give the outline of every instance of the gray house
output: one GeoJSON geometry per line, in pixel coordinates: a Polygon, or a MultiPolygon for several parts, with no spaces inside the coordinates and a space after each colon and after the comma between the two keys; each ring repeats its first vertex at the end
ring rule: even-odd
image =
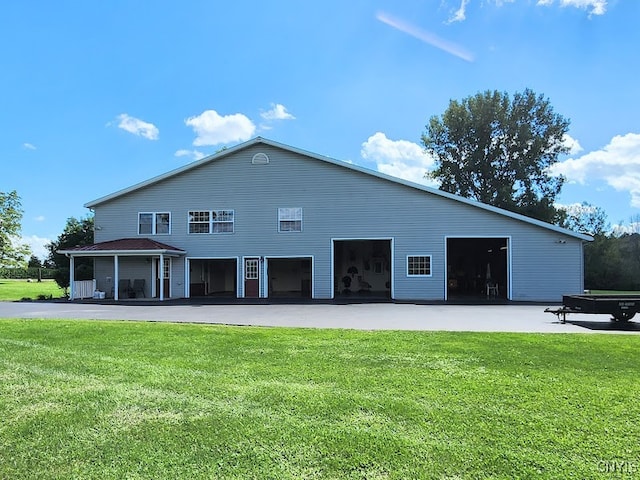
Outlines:
{"type": "Polygon", "coordinates": [[[95,245],[63,251],[74,261],[79,257],[93,257],[96,289],[116,299],[135,296],[160,299],[213,296],[239,298],[301,297],[327,299],[368,297],[401,300],[448,300],[466,297],[496,297],[519,301],[559,301],[562,295],[583,292],[583,243],[591,237],[473,201],[259,137],[170,172],[85,204],[95,212],[95,245]]]}

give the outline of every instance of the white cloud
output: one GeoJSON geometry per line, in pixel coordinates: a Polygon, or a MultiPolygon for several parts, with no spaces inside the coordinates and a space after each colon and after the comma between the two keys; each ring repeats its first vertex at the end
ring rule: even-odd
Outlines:
{"type": "Polygon", "coordinates": [[[613,225],[611,231],[614,236],[620,236],[628,234],[640,233],[640,222],[632,221],[628,224],[617,224],[613,225]]]}
{"type": "MultiPolygon", "coordinates": [[[[561,7],[568,7],[568,6],[585,9],[590,9],[589,13],[595,15],[603,15],[606,11],[608,0],[558,0],[561,7]]],[[[550,6],[554,4],[556,0],[538,0],[537,5],[544,6],[550,6]]]]}
{"type": "Polygon", "coordinates": [[[559,209],[565,210],[568,214],[577,217],[579,217],[583,215],[596,213],[598,211],[598,207],[593,205],[582,203],[565,204],[555,203],[555,207],[559,209]]]}
{"type": "Polygon", "coordinates": [[[574,155],[583,151],[583,149],[579,142],[568,134],[564,134],[563,138],[563,142],[565,146],[569,148],[569,154],[574,155]]]}
{"type": "Polygon", "coordinates": [[[631,206],[640,208],[640,134],[629,133],[625,135],[616,136],[602,149],[588,153],[578,158],[572,158],[556,164],[551,167],[550,172],[554,175],[563,175],[570,181],[586,184],[590,181],[597,180],[603,180],[610,186],[619,191],[628,191],[631,196],[631,206]]]}
{"type": "Polygon", "coordinates": [[[33,145],[33,144],[26,142],[24,143],[23,144],[23,148],[30,150],[36,150],[36,146],[33,145]]]}
{"type": "Polygon", "coordinates": [[[205,157],[207,155],[197,150],[180,149],[175,152],[175,156],[178,157],[184,157],[186,156],[191,157],[195,160],[198,160],[205,157]]]}
{"type": "Polygon", "coordinates": [[[41,222],[45,220],[45,217],[42,215],[38,216],[33,219],[38,222],[41,222]]]}
{"type": "Polygon", "coordinates": [[[208,146],[243,141],[250,139],[256,130],[254,123],[246,116],[239,113],[223,116],[219,115],[215,110],[206,110],[200,115],[191,117],[185,120],[186,125],[192,127],[197,136],[193,143],[194,146],[208,146]]]}
{"type": "Polygon", "coordinates": [[[157,127],[151,123],[132,117],[125,113],[116,116],[119,122],[117,126],[122,129],[137,136],[141,136],[150,140],[157,140],[159,136],[159,131],[157,127]]]}
{"type": "Polygon", "coordinates": [[[425,173],[433,168],[434,164],[433,158],[425,152],[420,145],[406,140],[390,140],[384,133],[378,132],[368,138],[362,145],[361,154],[362,158],[376,162],[377,170],[383,173],[414,182],[434,186],[438,185],[435,181],[425,178],[425,173]]]}
{"type": "Polygon", "coordinates": [[[469,1],[470,0],[461,0],[461,4],[459,8],[455,11],[449,19],[447,23],[451,23],[464,21],[466,18],[466,7],[469,1]]]}
{"type": "Polygon", "coordinates": [[[29,245],[33,254],[40,259],[43,260],[47,258],[49,254],[49,250],[45,246],[52,242],[52,240],[48,238],[39,237],[35,235],[29,236],[24,236],[20,238],[20,243],[29,245]]]}
{"type": "MultiPolygon", "coordinates": [[[[562,7],[571,7],[588,10],[589,15],[602,15],[606,13],[608,0],[537,0],[536,5],[550,7],[557,3],[562,7]]],[[[467,8],[472,0],[443,0],[443,2],[451,13],[449,19],[445,22],[449,24],[466,20],[467,16],[467,8]]],[[[501,7],[506,4],[514,3],[517,0],[487,0],[483,2],[480,0],[474,0],[475,4],[482,6],[487,5],[494,5],[497,7],[501,7]]]]}
{"type": "Polygon", "coordinates": [[[276,120],[292,120],[296,117],[287,111],[286,107],[281,104],[273,104],[272,102],[271,107],[273,107],[269,110],[260,114],[262,118],[269,121],[276,120]]]}

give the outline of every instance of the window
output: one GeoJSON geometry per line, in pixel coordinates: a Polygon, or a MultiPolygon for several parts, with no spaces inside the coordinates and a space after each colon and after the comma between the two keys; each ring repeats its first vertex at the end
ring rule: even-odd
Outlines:
{"type": "Polygon", "coordinates": [[[278,232],[302,232],[302,207],[297,207],[295,208],[278,208],[278,232]]]}
{"type": "Polygon", "coordinates": [[[189,233],[210,233],[210,212],[206,211],[191,211],[188,213],[189,221],[189,233]]]}
{"type": "Polygon", "coordinates": [[[139,213],[139,234],[153,234],[153,218],[154,214],[150,213],[139,213]]]}
{"type": "Polygon", "coordinates": [[[141,235],[166,235],[170,234],[170,213],[166,212],[159,213],[151,212],[146,212],[144,213],[139,213],[139,224],[138,233],[141,235]]]}
{"type": "Polygon", "coordinates": [[[218,210],[212,212],[213,229],[213,233],[233,233],[234,229],[234,210],[218,210]]]}
{"type": "Polygon", "coordinates": [[[234,210],[215,210],[211,211],[188,211],[189,225],[188,230],[190,234],[229,233],[234,233],[234,210]]]}
{"type": "Polygon", "coordinates": [[[259,259],[247,259],[245,262],[245,280],[255,280],[259,278],[259,259]]]}
{"type": "Polygon", "coordinates": [[[163,262],[162,273],[162,278],[164,279],[168,279],[170,278],[171,266],[171,258],[164,258],[163,262]]]}
{"type": "Polygon", "coordinates": [[[407,256],[407,276],[431,276],[431,256],[407,256]]]}

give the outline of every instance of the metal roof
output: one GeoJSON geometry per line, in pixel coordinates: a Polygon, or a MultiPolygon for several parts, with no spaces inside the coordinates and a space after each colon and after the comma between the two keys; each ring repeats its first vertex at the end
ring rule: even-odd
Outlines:
{"type": "Polygon", "coordinates": [[[157,255],[161,254],[178,255],[187,254],[184,250],[153,240],[146,238],[125,238],[88,245],[69,248],[57,251],[58,253],[65,254],[71,254],[75,256],[93,256],[132,255],[157,255]]]}

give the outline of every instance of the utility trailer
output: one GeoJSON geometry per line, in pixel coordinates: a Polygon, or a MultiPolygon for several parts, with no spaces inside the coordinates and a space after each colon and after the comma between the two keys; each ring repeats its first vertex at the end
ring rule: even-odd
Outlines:
{"type": "Polygon", "coordinates": [[[640,308],[640,296],[636,295],[567,295],[563,296],[563,305],[558,308],[546,308],[545,312],[554,313],[562,323],[566,323],[566,315],[571,313],[594,314],[610,314],[612,321],[627,322],[633,318],[640,308]]]}

